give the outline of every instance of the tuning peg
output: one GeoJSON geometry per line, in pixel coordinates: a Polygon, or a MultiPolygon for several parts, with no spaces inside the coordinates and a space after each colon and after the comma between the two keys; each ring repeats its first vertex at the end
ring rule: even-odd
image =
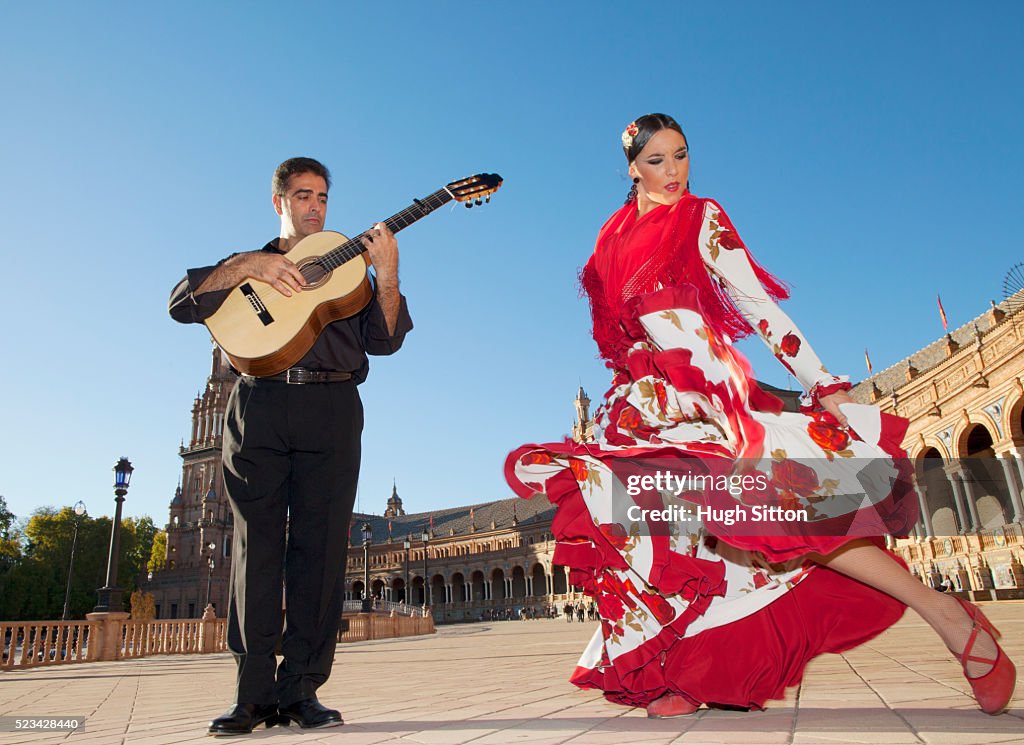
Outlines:
{"type": "Polygon", "coordinates": [[[485,203],[489,203],[490,199],[490,194],[488,194],[485,198],[485,203]]]}
{"type": "Polygon", "coordinates": [[[478,206],[482,205],[482,200],[478,197],[477,199],[476,197],[475,204],[478,206]]]}
{"type": "Polygon", "coordinates": [[[473,200],[470,200],[464,203],[466,208],[469,209],[473,206],[472,201],[473,200]]]}

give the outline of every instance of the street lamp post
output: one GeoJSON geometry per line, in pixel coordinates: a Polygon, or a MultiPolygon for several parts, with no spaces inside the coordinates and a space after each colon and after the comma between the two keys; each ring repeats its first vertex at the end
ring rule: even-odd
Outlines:
{"type": "Polygon", "coordinates": [[[407,606],[411,605],[409,593],[409,565],[411,542],[407,537],[403,544],[405,552],[405,580],[403,592],[403,600],[407,606]]]}
{"type": "Polygon", "coordinates": [[[68,575],[65,599],[63,608],[62,621],[67,621],[69,614],[69,598],[71,586],[75,551],[77,542],[77,537],[82,516],[86,513],[86,507],[83,501],[78,501],[73,508],[76,517],[74,526],[73,539],[70,558],[68,575]]]}
{"type": "Polygon", "coordinates": [[[207,561],[208,565],[208,579],[206,591],[206,600],[205,607],[209,607],[211,595],[212,577],[215,566],[214,552],[216,548],[216,544],[212,541],[207,545],[208,553],[207,561]]]}
{"type": "Polygon", "coordinates": [[[364,555],[364,588],[361,611],[363,613],[370,613],[372,608],[371,603],[369,581],[369,548],[372,542],[373,533],[372,528],[368,522],[364,522],[361,529],[363,539],[364,555]]]}
{"type": "Polygon", "coordinates": [[[429,592],[430,592],[428,569],[428,544],[430,535],[425,529],[421,534],[424,550],[424,555],[423,559],[424,563],[424,593],[423,597],[424,601],[423,606],[425,610],[430,604],[429,592]]]}
{"type": "Polygon", "coordinates": [[[112,524],[106,581],[105,586],[98,589],[98,603],[93,612],[121,611],[121,596],[122,588],[117,586],[117,579],[120,537],[120,527],[123,502],[128,490],[133,469],[129,460],[125,457],[121,457],[114,467],[115,477],[114,489],[116,506],[114,519],[112,524]]]}

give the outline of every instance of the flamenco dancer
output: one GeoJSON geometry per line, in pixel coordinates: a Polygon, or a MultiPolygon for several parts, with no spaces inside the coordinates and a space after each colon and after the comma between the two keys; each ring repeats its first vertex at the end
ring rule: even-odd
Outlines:
{"type": "MultiPolygon", "coordinates": [[[[663,114],[647,114],[628,125],[621,139],[634,185],[625,204],[607,220],[580,278],[591,304],[594,340],[614,374],[612,385],[594,419],[594,442],[525,445],[510,454],[504,471],[511,486],[523,498],[542,492],[555,504],[556,563],[570,566],[570,580],[596,598],[602,623],[570,679],[581,688],[599,688],[611,702],[646,707],[649,717],[686,716],[705,704],[758,709],[799,682],[808,661],[824,652],[842,652],[870,640],[898,620],[908,605],[924,619],[959,660],[981,710],[994,715],[1005,709],[1015,688],[1015,667],[998,645],[999,633],[975,605],[925,587],[884,547],[883,534],[906,529],[915,494],[899,476],[907,460],[900,446],[907,421],[852,402],[848,379],[829,374],[801,333],[774,301],[788,297],[785,287],[754,261],[719,203],[689,193],[689,144],[676,120],[663,114]],[[665,463],[692,458],[720,472],[732,468],[764,477],[769,487],[758,496],[782,507],[804,509],[822,524],[857,525],[862,509],[836,497],[836,485],[850,477],[854,461],[897,474],[868,510],[884,527],[872,533],[811,528],[753,536],[708,519],[678,521],[667,532],[627,508],[651,502],[623,487],[625,463],[665,463]],[[758,389],[748,362],[733,346],[734,340],[756,332],[805,388],[803,413],[782,412],[781,402],[758,389]]],[[[724,499],[721,493],[691,491],[681,495],[692,507],[724,499]]],[[[734,496],[738,506],[750,495],[734,496]]]]}

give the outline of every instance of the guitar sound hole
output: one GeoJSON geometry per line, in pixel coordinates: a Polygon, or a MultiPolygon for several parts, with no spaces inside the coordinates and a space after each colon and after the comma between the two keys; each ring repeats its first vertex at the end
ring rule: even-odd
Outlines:
{"type": "Polygon", "coordinates": [[[313,259],[299,265],[300,271],[307,283],[307,289],[312,289],[322,284],[328,280],[331,273],[322,266],[317,259],[313,259]]]}

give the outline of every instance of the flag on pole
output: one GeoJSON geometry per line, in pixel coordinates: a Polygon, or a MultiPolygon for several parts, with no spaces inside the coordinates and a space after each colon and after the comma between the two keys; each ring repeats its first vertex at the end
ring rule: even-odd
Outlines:
{"type": "Polygon", "coordinates": [[[434,516],[431,514],[429,518],[429,524],[430,532],[434,532],[434,516]]]}
{"type": "Polygon", "coordinates": [[[471,522],[475,520],[474,513],[474,508],[471,507],[469,511],[469,515],[471,522]]]}
{"type": "Polygon", "coordinates": [[[388,532],[389,538],[391,537],[392,533],[392,522],[390,519],[387,524],[388,528],[388,532]]]}
{"type": "Polygon", "coordinates": [[[513,502],[513,519],[515,520],[519,519],[517,517],[517,502],[513,502]]]}
{"type": "Polygon", "coordinates": [[[866,365],[869,375],[873,372],[872,364],[868,353],[868,349],[866,347],[864,352],[866,365]]]}
{"type": "Polygon", "coordinates": [[[947,317],[941,302],[941,298],[937,293],[937,299],[939,311],[944,331],[948,330],[948,322],[947,317]]]}

